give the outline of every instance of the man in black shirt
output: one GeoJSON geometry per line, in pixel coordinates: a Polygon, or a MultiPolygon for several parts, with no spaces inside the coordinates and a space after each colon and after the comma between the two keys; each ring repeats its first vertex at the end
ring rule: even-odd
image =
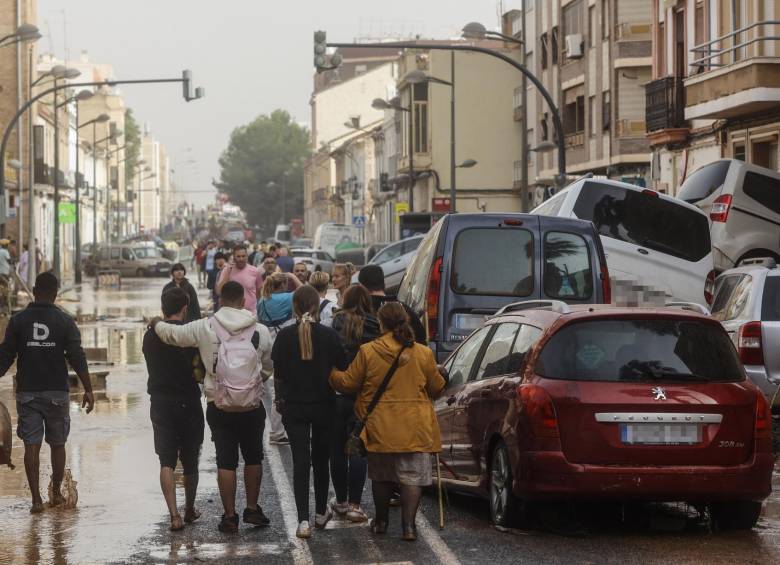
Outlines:
{"type": "MultiPolygon", "coordinates": [[[[385,292],[385,286],[384,273],[382,269],[379,265],[373,265],[369,264],[362,267],[359,272],[358,277],[358,282],[368,290],[371,295],[373,312],[376,314],[381,306],[388,302],[398,302],[397,298],[393,296],[387,296],[385,292]]],[[[419,317],[408,305],[402,304],[409,318],[412,329],[415,335],[416,342],[427,346],[427,338],[425,330],[419,317]]]]}
{"type": "MultiPolygon", "coordinates": [[[[183,529],[185,523],[194,522],[200,515],[194,507],[198,482],[198,460],[204,436],[204,418],[201,403],[201,392],[196,379],[200,370],[200,358],[197,348],[181,348],[163,343],[152,328],[144,335],[143,350],[149,374],[147,388],[151,398],[150,414],[153,427],[155,451],[160,459],[160,484],[170,515],[172,532],[183,529]],[[185,497],[185,513],[183,521],[177,509],[174,472],[178,458],[182,462],[184,479],[185,497]]],[[[186,319],[189,301],[188,293],[180,287],[173,287],[162,294],[162,309],[165,321],[177,325],[183,325],[186,319]]]]}
{"type": "Polygon", "coordinates": [[[68,363],[77,374],[85,390],[82,400],[82,406],[88,414],[94,408],[94,399],[85,354],[81,346],[80,333],[72,317],[54,305],[60,283],[53,274],[44,272],[37,276],[33,290],[35,300],[28,307],[11,318],[7,327],[4,341],[0,346],[0,376],[4,375],[17,359],[16,392],[18,420],[17,434],[25,446],[25,469],[32,496],[31,513],[38,513],[44,510],[39,488],[39,453],[44,436],[51,449],[53,493],[49,505],[56,506],[65,502],[60,490],[64,474],[66,455],[65,446],[70,429],[68,363]]]}

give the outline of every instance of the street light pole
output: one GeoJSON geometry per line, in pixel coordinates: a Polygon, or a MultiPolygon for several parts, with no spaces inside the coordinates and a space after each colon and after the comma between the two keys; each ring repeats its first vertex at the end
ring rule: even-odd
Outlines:
{"type": "Polygon", "coordinates": [[[455,129],[456,125],[455,112],[455,98],[456,94],[455,87],[455,52],[451,50],[451,73],[450,84],[451,96],[450,111],[451,125],[450,154],[451,179],[450,180],[450,204],[449,209],[450,213],[456,213],[456,136],[455,129]]]}
{"type": "Polygon", "coordinates": [[[93,250],[93,254],[97,253],[98,240],[97,239],[97,189],[97,145],[96,128],[97,122],[93,122],[92,152],[93,166],[93,228],[92,232],[93,250]]]}
{"type": "Polygon", "coordinates": [[[60,263],[60,238],[59,229],[60,225],[59,218],[59,203],[60,199],[59,188],[59,119],[58,121],[59,112],[57,105],[57,89],[58,79],[54,78],[54,105],[53,107],[54,115],[54,215],[53,254],[53,267],[55,276],[61,280],[60,263]]]}

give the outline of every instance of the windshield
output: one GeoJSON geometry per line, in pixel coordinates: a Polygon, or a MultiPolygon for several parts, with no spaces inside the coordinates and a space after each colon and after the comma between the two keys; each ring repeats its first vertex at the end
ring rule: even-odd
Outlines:
{"type": "Polygon", "coordinates": [[[462,230],[457,236],[454,247],[451,282],[452,289],[459,294],[495,295],[508,296],[528,296],[534,291],[534,243],[532,233],[526,229],[488,228],[472,228],[462,230]]]}
{"type": "Polygon", "coordinates": [[[153,247],[139,247],[133,249],[134,252],[137,258],[160,258],[163,256],[158,249],[153,247]]]}
{"type": "Polygon", "coordinates": [[[693,173],[684,181],[679,190],[677,197],[689,203],[695,203],[706,198],[719,189],[724,184],[731,162],[729,161],[716,161],[700,168],[693,173]]]}
{"type": "Polygon", "coordinates": [[[310,258],[314,257],[314,253],[309,251],[307,251],[293,250],[292,253],[293,257],[298,258],[310,258]]]}
{"type": "Polygon", "coordinates": [[[548,378],[587,381],[677,382],[738,382],[743,380],[741,365],[729,337],[721,327],[712,323],[690,320],[612,320],[607,319],[574,323],[564,327],[544,346],[536,366],[537,374],[548,378]]]}

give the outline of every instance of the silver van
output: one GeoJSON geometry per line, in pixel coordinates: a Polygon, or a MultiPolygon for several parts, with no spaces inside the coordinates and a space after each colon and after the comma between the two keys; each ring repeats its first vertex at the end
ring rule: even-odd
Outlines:
{"type": "Polygon", "coordinates": [[[688,177],[679,189],[678,198],[696,205],[709,216],[715,270],[720,272],[731,268],[748,258],[771,257],[780,263],[780,172],[734,159],[721,159],[701,167],[688,177]]]}
{"type": "Polygon", "coordinates": [[[110,246],[100,245],[94,262],[97,270],[118,270],[122,276],[136,276],[140,277],[159,276],[169,276],[172,262],[165,258],[160,250],[153,246],[146,246],[135,244],[114,244],[110,246]]]}

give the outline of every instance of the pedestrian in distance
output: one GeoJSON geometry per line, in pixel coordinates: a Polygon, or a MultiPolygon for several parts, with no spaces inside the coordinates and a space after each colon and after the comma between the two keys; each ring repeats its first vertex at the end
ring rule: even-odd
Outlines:
{"type": "Polygon", "coordinates": [[[227,266],[222,270],[216,284],[216,293],[221,296],[221,288],[229,281],[238,282],[244,289],[245,308],[252,312],[256,312],[257,301],[257,297],[262,289],[263,284],[263,280],[257,268],[247,263],[248,256],[246,247],[243,245],[236,245],[233,250],[233,254],[231,259],[227,266]]]}
{"type": "Polygon", "coordinates": [[[193,259],[197,267],[199,288],[203,288],[207,282],[207,275],[205,267],[206,251],[206,247],[202,245],[198,245],[194,253],[193,259]]]}
{"type": "Polygon", "coordinates": [[[318,293],[320,297],[319,315],[321,324],[327,327],[332,326],[334,312],[336,309],[336,302],[327,298],[327,293],[330,282],[330,275],[326,272],[320,270],[312,273],[309,279],[309,283],[318,293]]]}
{"type": "Polygon", "coordinates": [[[293,272],[295,262],[293,258],[289,256],[289,249],[285,246],[280,246],[277,250],[278,252],[277,263],[282,272],[289,273],[293,272]]]}
{"type": "Polygon", "coordinates": [[[262,275],[263,280],[272,275],[278,272],[280,272],[277,265],[275,257],[268,254],[264,259],[262,265],[262,275]]]}
{"type": "Polygon", "coordinates": [[[351,263],[336,263],[333,267],[331,277],[331,281],[338,294],[338,306],[342,305],[344,293],[351,283],[351,279],[355,271],[355,266],[351,263]]]}
{"type": "Polygon", "coordinates": [[[303,285],[309,281],[310,273],[305,263],[298,262],[294,265],[293,269],[293,273],[303,285]]]}
{"type": "Polygon", "coordinates": [[[215,271],[217,275],[209,288],[211,292],[211,296],[213,305],[213,312],[216,313],[219,309],[220,306],[219,301],[219,297],[216,293],[215,287],[217,278],[227,263],[228,257],[220,251],[215,254],[215,271]]]}
{"type": "MultiPolygon", "coordinates": [[[[348,455],[345,450],[347,441],[355,423],[354,408],[356,398],[355,394],[345,394],[337,393],[334,410],[334,427],[330,466],[331,477],[336,495],[330,506],[336,514],[354,522],[362,522],[368,519],[361,507],[361,501],[367,473],[366,459],[358,454],[348,455]]],[[[342,308],[334,315],[332,327],[338,334],[349,363],[353,361],[362,345],[372,341],[380,336],[380,326],[371,309],[371,298],[367,290],[359,285],[353,285],[346,290],[342,308]]]]}
{"type": "Polygon", "coordinates": [[[61,491],[66,459],[65,447],[70,429],[68,363],[78,375],[84,389],[81,405],[89,413],[94,409],[94,398],[85,354],[81,346],[81,336],[74,319],[54,304],[58,293],[59,281],[53,274],[47,272],[37,275],[33,291],[34,301],[10,319],[0,349],[0,377],[17,361],[16,394],[18,420],[16,433],[25,445],[24,459],[26,475],[32,496],[31,513],[41,513],[44,509],[39,486],[39,454],[44,437],[51,450],[52,472],[52,489],[51,506],[61,506],[65,501],[61,491]]]}
{"type": "Polygon", "coordinates": [[[201,318],[201,311],[196,290],[186,277],[186,270],[183,264],[177,263],[171,267],[171,274],[172,280],[163,287],[163,294],[167,291],[173,288],[181,288],[187,295],[189,299],[187,311],[187,317],[185,321],[189,322],[197,320],[201,318]]]}
{"type": "Polygon", "coordinates": [[[275,273],[265,279],[260,297],[256,306],[257,317],[260,322],[268,327],[274,337],[276,336],[284,324],[291,320],[293,316],[293,292],[288,292],[288,285],[292,284],[296,289],[303,285],[292,273],[275,273]]]}
{"type": "Polygon", "coordinates": [[[334,389],[345,394],[357,394],[355,414],[363,425],[360,436],[368,455],[368,474],[371,479],[376,514],[370,528],[374,534],[386,534],[389,518],[389,504],[395,483],[400,484],[401,496],[403,540],[414,541],[417,537],[415,520],[423,486],[432,484],[432,455],[441,451],[440,432],[431,401],[447,384],[438,369],[432,352],[428,347],[415,343],[408,316],[401,303],[391,302],[381,307],[378,313],[382,334],[380,338],[362,346],[354,360],[346,371],[333,370],[329,380],[334,389]]]}
{"type": "MultiPolygon", "coordinates": [[[[388,296],[385,291],[385,284],[384,273],[382,269],[379,265],[366,265],[358,272],[358,283],[365,287],[369,292],[371,296],[373,310],[376,314],[382,306],[389,302],[399,302],[395,296],[388,296]]],[[[413,330],[416,342],[427,346],[427,338],[425,329],[419,317],[408,305],[401,303],[406,312],[413,330]]]]}
{"type": "MultiPolygon", "coordinates": [[[[198,472],[199,457],[204,435],[204,420],[199,383],[203,375],[198,348],[181,348],[163,343],[153,329],[148,329],[144,336],[142,348],[148,371],[147,391],[150,396],[150,415],[154,437],[154,446],[160,462],[160,486],[170,514],[170,530],[177,531],[183,529],[185,523],[192,523],[200,517],[200,513],[194,508],[199,477],[198,472]],[[176,496],[176,483],[174,474],[178,459],[182,462],[185,497],[185,511],[183,520],[178,511],[176,496]]],[[[161,301],[163,317],[166,323],[181,326],[187,321],[190,298],[189,293],[183,288],[175,285],[162,293],[161,301]]]]}
{"type": "Polygon", "coordinates": [[[313,287],[306,285],[296,290],[293,301],[296,323],[282,329],[275,340],[272,356],[274,361],[276,388],[275,402],[280,413],[290,441],[293,463],[293,483],[298,519],[297,538],[311,537],[309,500],[310,470],[313,471],[315,500],[314,528],[323,529],[334,514],[328,506],[329,473],[328,466],[335,395],[327,381],[332,368],[342,369],[346,368],[346,358],[336,332],[318,323],[320,297],[313,287]]]}
{"type": "Polygon", "coordinates": [[[243,513],[243,522],[257,526],[268,526],[270,522],[258,503],[262,473],[262,439],[266,415],[262,400],[264,393],[264,382],[274,370],[271,360],[271,338],[267,328],[257,323],[254,313],[246,310],[244,289],[237,281],[229,281],[223,285],[220,298],[222,306],[214,316],[183,325],[169,324],[156,319],[152,321],[153,329],[164,343],[181,347],[198,347],[206,369],[203,391],[207,402],[206,418],[216,450],[217,480],[224,512],[218,527],[221,532],[237,532],[239,522],[235,506],[239,449],[244,461],[244,479],[246,494],[246,507],[243,513]]]}

